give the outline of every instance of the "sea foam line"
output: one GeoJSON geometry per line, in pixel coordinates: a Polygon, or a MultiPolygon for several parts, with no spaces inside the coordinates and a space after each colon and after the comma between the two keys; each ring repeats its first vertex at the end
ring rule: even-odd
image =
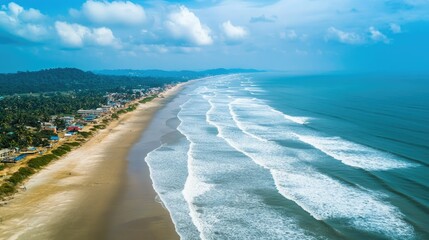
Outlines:
{"type": "Polygon", "coordinates": [[[220,106],[215,104],[212,99],[208,99],[212,109],[208,112],[209,118],[209,123],[216,127],[219,133],[219,137],[223,138],[229,144],[238,151],[249,157],[257,164],[270,170],[279,193],[285,197],[292,200],[317,219],[324,220],[346,219],[346,223],[352,225],[359,230],[381,233],[392,238],[405,239],[411,238],[415,235],[413,228],[401,219],[402,215],[396,208],[371,195],[366,191],[353,187],[348,187],[333,179],[325,175],[319,173],[310,167],[300,166],[298,161],[291,159],[285,152],[281,150],[281,146],[277,146],[272,142],[264,142],[247,134],[240,130],[231,117],[232,122],[228,122],[228,117],[224,117],[221,122],[214,120],[211,116],[218,116],[227,113],[226,108],[222,111],[213,111],[220,106]],[[233,131],[236,127],[240,131],[233,131]]]}
{"type": "MultiPolygon", "coordinates": [[[[278,128],[279,137],[287,137],[292,134],[298,140],[312,146],[316,149],[333,158],[340,161],[344,164],[350,166],[363,169],[369,171],[375,171],[388,170],[400,168],[405,168],[418,166],[417,164],[413,164],[401,159],[392,154],[378,150],[356,143],[348,141],[339,137],[323,137],[315,131],[305,128],[299,129],[306,134],[299,133],[295,130],[285,129],[282,126],[282,121],[273,122],[274,127],[278,128]],[[285,136],[284,132],[287,132],[287,136],[285,136]]],[[[229,103],[233,106],[229,108],[233,112],[241,127],[252,133],[252,129],[256,130],[261,125],[256,122],[246,121],[247,126],[243,127],[244,124],[233,108],[241,109],[241,111],[246,111],[255,115],[261,114],[272,121],[277,121],[274,119],[281,119],[282,117],[300,124],[304,124],[308,122],[308,118],[302,117],[292,117],[276,110],[267,105],[258,103],[249,99],[239,99],[229,103]],[[269,116],[268,108],[273,114],[269,116]]],[[[258,134],[253,134],[260,138],[258,134]]],[[[262,132],[260,129],[258,132],[262,132]]]]}
{"type": "Polygon", "coordinates": [[[418,166],[418,165],[395,159],[394,155],[376,150],[362,145],[345,140],[339,137],[322,137],[315,135],[312,136],[308,135],[301,135],[295,133],[296,137],[301,141],[313,146],[333,158],[338,160],[347,165],[358,168],[364,169],[368,171],[375,171],[388,170],[400,168],[405,168],[418,166]]]}
{"type": "Polygon", "coordinates": [[[267,112],[272,112],[280,115],[285,119],[298,124],[303,125],[308,123],[312,119],[309,117],[288,115],[275,109],[269,105],[258,103],[255,98],[250,99],[248,98],[237,98],[230,104],[237,105],[241,105],[254,106],[254,108],[262,108],[266,109],[267,112]]]}
{"type": "Polygon", "coordinates": [[[193,203],[196,197],[205,193],[210,190],[210,185],[204,183],[197,178],[193,168],[193,163],[194,159],[192,155],[195,144],[188,136],[184,130],[183,131],[182,125],[184,122],[182,118],[181,119],[181,114],[185,105],[190,103],[190,100],[189,100],[180,106],[181,110],[177,116],[181,122],[177,128],[186,138],[190,143],[189,149],[187,153],[188,159],[188,176],[182,193],[185,199],[188,204],[188,207],[190,211],[190,215],[194,224],[197,228],[200,234],[200,239],[206,239],[203,233],[204,231],[204,226],[200,218],[199,219],[197,210],[193,203]],[[198,188],[199,192],[193,191],[198,188]]]}
{"type": "MultiPolygon", "coordinates": [[[[229,187],[217,183],[209,193],[198,199],[198,205],[205,205],[197,210],[201,212],[200,217],[203,222],[203,235],[210,239],[217,239],[216,236],[230,236],[227,238],[218,238],[221,239],[242,239],[239,237],[232,237],[231,233],[240,234],[241,238],[275,239],[283,239],[287,236],[288,239],[315,239],[312,235],[305,230],[301,229],[296,223],[294,218],[286,216],[279,215],[278,211],[271,209],[262,201],[257,201],[258,197],[254,198],[244,189],[253,189],[247,185],[234,190],[229,187]],[[266,206],[266,209],[253,210],[247,214],[242,205],[228,205],[235,201],[234,199],[242,197],[242,204],[249,204],[249,200],[254,202],[250,207],[254,207],[261,203],[261,207],[266,206]],[[226,200],[224,206],[216,204],[208,205],[214,195],[224,194],[225,197],[229,196],[230,200],[226,200]],[[269,221],[277,223],[282,231],[279,231],[269,225],[257,222],[264,218],[269,221]],[[226,223],[230,220],[235,222],[225,226],[222,222],[226,223]],[[263,214],[255,218],[249,216],[263,214]],[[253,233],[257,235],[249,235],[245,233],[253,233]],[[236,211],[238,215],[230,214],[236,211]],[[223,214],[222,211],[228,211],[223,214]],[[249,227],[253,229],[246,229],[249,227]]],[[[201,124],[194,121],[203,120],[199,114],[200,110],[198,97],[195,97],[193,103],[186,106],[187,110],[184,115],[183,124],[186,128],[185,132],[190,140],[195,142],[196,159],[200,168],[210,176],[217,172],[217,168],[228,165],[235,166],[237,171],[242,171],[244,175],[246,172],[240,165],[250,164],[247,170],[259,168],[253,166],[250,159],[243,161],[248,163],[237,161],[247,157],[241,156],[235,159],[231,156],[231,162],[225,159],[217,159],[212,157],[225,150],[225,153],[231,154],[231,146],[219,138],[213,135],[204,137],[207,127],[213,128],[211,124],[201,124]],[[209,157],[205,157],[198,154],[202,149],[209,157]],[[222,144],[217,148],[212,149],[208,146],[215,145],[218,143],[222,144]],[[213,165],[209,168],[206,164],[213,165]],[[212,155],[209,151],[215,151],[212,155]],[[206,159],[212,159],[207,162],[206,159]]],[[[209,105],[206,111],[210,111],[212,105],[209,105]]],[[[223,173],[226,178],[229,170],[223,173]]],[[[262,182],[266,182],[266,176],[262,182]]],[[[204,115],[208,121],[207,114],[204,115]]],[[[205,103],[209,103],[206,99],[205,103]]],[[[210,177],[206,180],[210,181],[210,177]]]]}
{"type": "MultiPolygon", "coordinates": [[[[177,164],[170,161],[175,158],[168,156],[162,156],[167,153],[161,150],[167,144],[163,144],[146,155],[145,160],[148,165],[154,189],[163,206],[167,209],[174,224],[175,228],[181,239],[193,239],[200,234],[193,223],[190,215],[186,210],[187,203],[181,193],[183,186],[174,186],[178,184],[177,179],[174,178],[179,174],[176,169],[167,168],[161,165],[164,164],[170,164],[170,166],[177,164]],[[174,179],[174,183],[170,181],[174,179]],[[195,227],[195,229],[191,228],[195,227]]],[[[177,152],[176,148],[173,152],[177,152]]]]}

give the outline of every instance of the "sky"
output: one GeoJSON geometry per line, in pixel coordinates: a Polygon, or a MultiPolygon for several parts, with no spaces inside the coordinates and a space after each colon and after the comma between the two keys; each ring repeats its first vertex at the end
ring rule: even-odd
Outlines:
{"type": "Polygon", "coordinates": [[[429,73],[429,0],[268,0],[264,1],[248,0],[225,1],[221,0],[157,1],[146,0],[116,1],[86,0],[63,1],[59,0],[18,0],[10,1],[0,0],[0,72],[12,72],[61,67],[76,67],[84,70],[127,69],[201,70],[215,68],[251,68],[269,70],[308,72],[333,71],[396,73],[429,73]]]}

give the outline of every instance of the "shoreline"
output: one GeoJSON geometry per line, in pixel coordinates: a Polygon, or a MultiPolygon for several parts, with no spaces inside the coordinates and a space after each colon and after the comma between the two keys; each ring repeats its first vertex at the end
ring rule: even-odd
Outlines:
{"type": "MultiPolygon", "coordinates": [[[[119,195],[126,179],[128,159],[128,153],[138,140],[156,112],[162,107],[167,99],[177,94],[186,83],[180,83],[162,93],[165,98],[157,98],[145,104],[140,104],[136,110],[121,116],[119,120],[114,121],[108,125],[106,129],[101,130],[83,145],[60,159],[52,163],[31,177],[26,183],[26,190],[15,194],[13,199],[9,201],[7,205],[0,207],[0,239],[98,239],[104,236],[108,220],[106,218],[110,209],[119,195]]],[[[174,230],[174,226],[167,211],[168,219],[164,219],[165,227],[174,230]]],[[[144,189],[147,193],[151,189],[155,196],[150,177],[149,178],[149,189],[144,189]]],[[[152,201],[160,206],[160,211],[165,210],[153,197],[152,201]]]]}
{"type": "Polygon", "coordinates": [[[110,221],[107,227],[108,231],[104,239],[115,240],[130,239],[171,240],[180,238],[175,229],[172,218],[168,209],[164,206],[153,185],[150,169],[144,158],[149,153],[163,144],[163,138],[172,131],[171,126],[167,125],[167,120],[175,116],[171,107],[176,105],[178,100],[183,96],[167,99],[164,108],[157,112],[153,119],[134,146],[129,152],[127,173],[125,177],[124,185],[121,188],[121,192],[113,205],[115,208],[110,211],[109,216],[110,221]]]}

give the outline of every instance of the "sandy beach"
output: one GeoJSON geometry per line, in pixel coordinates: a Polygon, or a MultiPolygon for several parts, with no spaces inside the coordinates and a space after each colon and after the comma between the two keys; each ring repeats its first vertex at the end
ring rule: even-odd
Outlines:
{"type": "MultiPolygon", "coordinates": [[[[59,160],[51,164],[30,178],[25,184],[26,190],[18,193],[4,206],[0,207],[0,239],[106,239],[107,216],[126,181],[127,158],[129,150],[138,139],[156,111],[171,97],[175,95],[184,85],[180,84],[163,93],[164,98],[158,98],[146,104],[140,104],[137,110],[124,115],[118,120],[111,123],[107,128],[100,131],[86,143],[59,160]]],[[[133,212],[125,213],[127,229],[132,230],[134,226],[140,226],[135,231],[136,238],[141,239],[179,239],[168,213],[156,199],[156,194],[152,186],[147,168],[144,176],[147,180],[134,199],[143,206],[143,211],[138,213],[139,219],[138,225],[133,219],[133,212]]]]}

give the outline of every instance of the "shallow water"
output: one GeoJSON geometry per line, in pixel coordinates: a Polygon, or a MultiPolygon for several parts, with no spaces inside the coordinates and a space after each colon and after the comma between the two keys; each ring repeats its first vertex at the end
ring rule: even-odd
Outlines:
{"type": "Polygon", "coordinates": [[[420,77],[353,76],[337,75],[309,76],[296,76],[264,73],[260,74],[232,75],[207,78],[190,85],[158,114],[169,117],[156,123],[164,130],[162,139],[145,158],[149,166],[154,187],[171,216],[181,239],[425,239],[429,238],[428,226],[429,212],[429,138],[429,79],[420,77]]]}

